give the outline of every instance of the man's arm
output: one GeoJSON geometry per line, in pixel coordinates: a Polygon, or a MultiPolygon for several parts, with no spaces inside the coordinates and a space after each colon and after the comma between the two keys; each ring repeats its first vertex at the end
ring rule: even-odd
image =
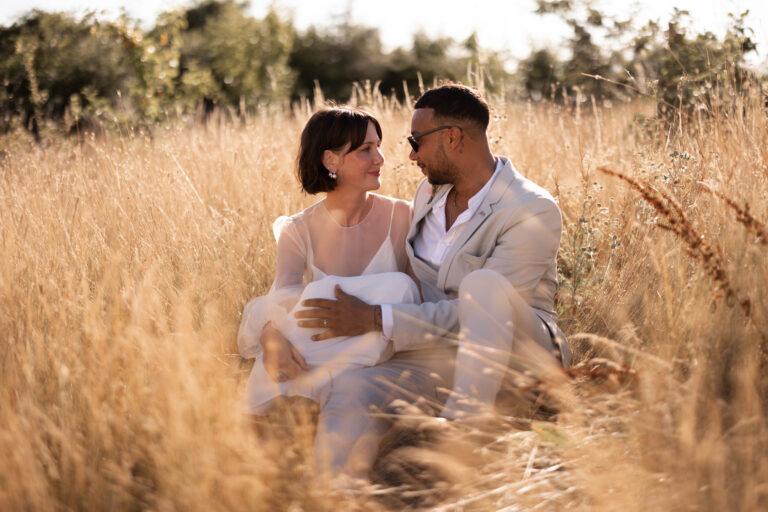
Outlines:
{"type": "MultiPolygon", "coordinates": [[[[462,279],[472,271],[482,268],[494,270],[506,277],[523,297],[528,301],[557,256],[562,226],[559,209],[551,199],[539,198],[527,203],[511,215],[506,226],[496,238],[496,245],[484,262],[473,256],[464,259],[461,252],[456,256],[465,267],[453,280],[456,288],[462,279]]],[[[393,326],[392,338],[396,351],[416,349],[433,343],[435,338],[455,336],[458,332],[458,299],[416,305],[408,304],[392,304],[393,326]]]]}
{"type": "MultiPolygon", "coordinates": [[[[384,331],[381,305],[368,305],[353,296],[347,294],[337,287],[336,296],[338,300],[318,299],[313,299],[302,302],[302,307],[313,308],[297,312],[295,316],[301,320],[297,323],[300,327],[313,328],[328,328],[315,339],[319,340],[341,335],[359,335],[374,331],[384,331]]],[[[418,187],[414,198],[411,216],[425,208],[432,198],[433,188],[426,180],[422,180],[418,187]]],[[[407,272],[418,285],[419,281],[412,274],[412,269],[408,261],[407,272]]]]}
{"type": "MultiPolygon", "coordinates": [[[[529,298],[556,256],[561,232],[561,220],[559,211],[552,200],[538,199],[528,204],[515,215],[511,217],[507,226],[496,239],[496,246],[484,261],[465,262],[465,269],[454,279],[457,288],[461,280],[472,271],[482,268],[494,269],[507,278],[524,298],[529,298]]],[[[458,332],[458,298],[431,303],[413,304],[392,304],[393,320],[392,340],[396,351],[416,349],[432,344],[436,338],[455,336],[458,332]]],[[[328,329],[312,338],[317,341],[339,336],[352,336],[378,330],[374,320],[378,308],[343,292],[338,286],[336,292],[337,300],[323,299],[312,299],[304,301],[302,305],[311,309],[296,312],[299,327],[328,329]]],[[[457,258],[463,258],[460,252],[457,258]]]]}
{"type": "Polygon", "coordinates": [[[312,336],[312,341],[320,341],[339,336],[352,336],[361,335],[369,332],[382,330],[382,322],[381,307],[377,305],[371,305],[343,291],[337,284],[334,289],[336,300],[328,299],[309,299],[302,301],[301,305],[310,309],[301,310],[295,313],[295,318],[302,319],[297,322],[298,327],[326,329],[322,332],[312,336]]]}

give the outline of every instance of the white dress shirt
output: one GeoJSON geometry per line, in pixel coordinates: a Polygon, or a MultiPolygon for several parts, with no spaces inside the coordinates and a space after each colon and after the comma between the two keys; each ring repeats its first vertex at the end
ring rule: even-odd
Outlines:
{"type": "MultiPolygon", "coordinates": [[[[446,218],[445,211],[450,189],[437,201],[433,203],[430,212],[424,217],[421,228],[413,240],[414,255],[438,269],[443,262],[451,246],[460,235],[466,224],[477,211],[489,192],[494,181],[504,166],[503,158],[496,158],[496,167],[494,173],[482,188],[468,200],[468,208],[460,214],[450,228],[446,230],[446,218]]],[[[393,315],[391,305],[382,303],[381,307],[382,317],[382,332],[387,339],[391,338],[393,327],[393,315]]],[[[436,289],[436,283],[421,282],[422,295],[426,297],[440,296],[436,289]]]]}

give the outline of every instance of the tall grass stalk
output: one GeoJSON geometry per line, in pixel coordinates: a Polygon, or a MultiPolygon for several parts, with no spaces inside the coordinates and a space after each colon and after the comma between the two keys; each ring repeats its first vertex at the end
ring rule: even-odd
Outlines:
{"type": "MultiPolygon", "coordinates": [[[[372,493],[340,494],[317,483],[311,470],[311,434],[297,429],[285,437],[256,435],[239,408],[249,365],[236,355],[235,334],[243,304],[268,289],[275,265],[271,223],[277,216],[298,211],[317,199],[301,195],[292,173],[300,130],[311,110],[308,104],[291,112],[263,114],[238,123],[224,121],[186,127],[156,127],[152,137],[132,133],[56,140],[39,149],[20,134],[5,137],[0,170],[0,330],[0,510],[172,510],[381,509],[389,502],[372,493]]],[[[767,321],[768,256],[763,232],[768,213],[768,119],[759,101],[746,102],[740,116],[717,116],[675,133],[635,120],[655,107],[641,103],[572,111],[553,105],[519,105],[492,98],[495,107],[489,133],[493,152],[510,156],[519,170],[554,193],[565,217],[558,308],[581,365],[566,383],[540,383],[561,405],[557,424],[532,423],[500,433],[493,442],[456,449],[440,463],[455,466],[459,478],[434,506],[518,510],[758,510],[768,508],[768,385],[760,343],[767,321]],[[725,288],[677,231],[657,228],[669,220],[622,181],[595,172],[604,167],[661,192],[706,241],[730,288],[725,288]],[[733,300],[749,300],[751,322],[733,300]]],[[[385,164],[382,193],[410,199],[421,176],[407,158],[410,112],[394,98],[383,98],[365,84],[356,88],[358,101],[378,115],[383,124],[385,164]]]]}

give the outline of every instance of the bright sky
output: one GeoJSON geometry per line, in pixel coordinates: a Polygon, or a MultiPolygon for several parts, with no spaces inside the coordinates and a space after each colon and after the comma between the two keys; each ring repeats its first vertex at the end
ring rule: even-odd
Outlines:
{"type": "MultiPolygon", "coordinates": [[[[251,0],[250,12],[261,17],[271,5],[276,5],[280,11],[292,15],[296,28],[304,29],[311,25],[330,25],[337,21],[348,11],[353,22],[379,28],[383,43],[387,49],[410,45],[413,33],[421,29],[430,37],[449,36],[461,41],[477,30],[480,47],[509,52],[513,57],[523,57],[529,54],[531,49],[546,46],[556,48],[568,30],[560,20],[553,16],[542,17],[534,14],[535,0],[388,0],[384,3],[367,0],[251,0]]],[[[636,20],[657,19],[664,25],[672,10],[673,5],[690,11],[695,21],[695,28],[710,30],[721,35],[727,24],[729,12],[739,13],[750,9],[748,26],[754,30],[759,53],[754,62],[766,62],[768,54],[768,0],[654,0],[614,2],[603,0],[597,4],[607,13],[626,15],[632,12],[633,4],[637,10],[636,20]]],[[[0,24],[9,25],[24,13],[34,8],[50,11],[62,10],[80,13],[86,10],[104,10],[106,16],[114,16],[122,5],[127,5],[126,10],[130,16],[140,19],[149,27],[159,12],[192,3],[184,0],[5,0],[0,3],[0,24]]]]}

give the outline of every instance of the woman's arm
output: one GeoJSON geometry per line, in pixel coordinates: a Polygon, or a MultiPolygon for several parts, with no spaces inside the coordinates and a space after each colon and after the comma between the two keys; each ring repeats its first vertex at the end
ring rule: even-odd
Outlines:
{"type": "Polygon", "coordinates": [[[412,206],[410,202],[399,200],[394,200],[393,207],[394,208],[390,233],[391,242],[394,249],[399,271],[407,273],[412,277],[414,276],[408,270],[410,266],[407,256],[405,244],[410,227],[412,215],[412,206]]]}
{"type": "Polygon", "coordinates": [[[260,341],[263,353],[262,358],[263,365],[267,373],[275,382],[279,382],[298,377],[301,371],[307,371],[308,367],[302,355],[280,331],[271,326],[271,323],[267,323],[262,330],[260,341]]]}
{"type": "Polygon", "coordinates": [[[275,222],[274,228],[277,239],[277,256],[275,280],[268,295],[253,299],[246,305],[238,334],[238,345],[242,356],[248,358],[261,356],[264,366],[271,378],[278,381],[296,377],[299,371],[308,369],[302,356],[272,323],[283,318],[291,309],[300,295],[306,261],[306,245],[294,220],[286,217],[282,217],[275,222]]]}
{"type": "Polygon", "coordinates": [[[275,277],[270,291],[277,290],[289,286],[302,286],[306,266],[307,254],[307,249],[309,242],[306,238],[306,233],[302,236],[303,231],[297,223],[301,222],[288,217],[280,217],[274,222],[273,229],[277,241],[275,277]]]}

